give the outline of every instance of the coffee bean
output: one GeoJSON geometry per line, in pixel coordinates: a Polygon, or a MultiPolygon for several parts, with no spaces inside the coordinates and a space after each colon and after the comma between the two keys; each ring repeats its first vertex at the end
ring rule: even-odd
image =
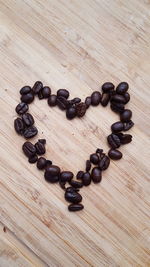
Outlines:
{"type": "Polygon", "coordinates": [[[72,104],[79,104],[81,101],[81,99],[77,97],[75,99],[74,97],[71,101],[72,104]]]}
{"type": "Polygon", "coordinates": [[[105,93],[107,93],[113,90],[114,90],[115,87],[113,83],[109,82],[105,82],[102,86],[102,91],[105,93]]]}
{"type": "Polygon", "coordinates": [[[40,90],[38,94],[37,93],[39,100],[40,100],[44,99],[44,97],[42,93],[42,90],[40,90]]]}
{"type": "Polygon", "coordinates": [[[91,98],[91,105],[95,106],[99,105],[99,104],[101,100],[101,93],[98,91],[96,91],[92,93],[91,98]]]}
{"type": "Polygon", "coordinates": [[[82,179],[84,172],[82,171],[78,171],[77,176],[76,174],[76,178],[80,180],[81,179],[82,179]]]}
{"type": "Polygon", "coordinates": [[[132,115],[132,111],[128,109],[126,109],[121,113],[120,118],[120,120],[123,122],[127,122],[131,119],[132,115]]]}
{"type": "Polygon", "coordinates": [[[85,102],[87,110],[91,104],[91,97],[86,97],[85,102]]]}
{"type": "Polygon", "coordinates": [[[36,127],[34,126],[32,126],[28,128],[24,131],[24,136],[26,139],[34,137],[36,134],[37,136],[38,131],[36,127]]]}
{"type": "Polygon", "coordinates": [[[66,113],[66,117],[69,119],[73,119],[76,115],[77,112],[75,107],[69,107],[71,108],[67,109],[66,113]]]}
{"type": "Polygon", "coordinates": [[[66,190],[66,192],[71,192],[71,193],[73,192],[77,192],[81,191],[77,188],[71,187],[67,187],[66,190]]]}
{"type": "Polygon", "coordinates": [[[71,204],[68,206],[68,210],[74,212],[79,211],[85,208],[84,207],[82,204],[71,204]]]}
{"type": "Polygon", "coordinates": [[[124,144],[122,145],[130,143],[132,140],[132,135],[128,134],[124,134],[118,133],[118,136],[120,140],[121,144],[124,144]]]}
{"type": "Polygon", "coordinates": [[[86,104],[82,102],[77,105],[76,106],[77,116],[79,117],[83,117],[85,115],[86,111],[86,104]]]}
{"type": "Polygon", "coordinates": [[[122,82],[117,86],[116,90],[117,94],[121,94],[122,95],[126,93],[129,87],[129,86],[127,82],[122,82]]]}
{"type": "Polygon", "coordinates": [[[119,103],[111,102],[111,105],[110,106],[113,111],[117,113],[120,113],[124,111],[124,104],[119,103]]]}
{"type": "Polygon", "coordinates": [[[36,162],[37,162],[38,158],[38,157],[39,156],[36,155],[32,156],[32,157],[28,159],[28,162],[32,164],[36,162]]]}
{"type": "Polygon", "coordinates": [[[121,144],[120,139],[116,134],[110,134],[107,138],[107,140],[110,146],[115,149],[115,148],[119,148],[121,144]]]}
{"type": "Polygon", "coordinates": [[[101,157],[101,156],[103,153],[103,149],[97,148],[96,150],[96,154],[100,155],[99,156],[100,159],[101,157]]]}
{"type": "Polygon", "coordinates": [[[24,124],[21,118],[18,118],[14,120],[14,127],[17,133],[21,135],[23,134],[24,130],[24,124]]]}
{"type": "Polygon", "coordinates": [[[106,107],[109,102],[110,98],[110,94],[106,93],[103,93],[102,96],[101,101],[101,105],[105,107],[105,105],[106,107]]]}
{"type": "Polygon", "coordinates": [[[34,124],[34,120],[33,116],[29,113],[26,113],[22,115],[22,119],[26,126],[28,127],[33,125],[34,124]]]}
{"type": "Polygon", "coordinates": [[[43,86],[42,82],[38,81],[36,81],[32,89],[33,93],[36,94],[37,94],[42,90],[43,86]]]}
{"type": "Polygon", "coordinates": [[[124,131],[128,131],[130,129],[134,126],[134,122],[132,120],[128,120],[130,121],[124,123],[123,126],[124,124],[123,129],[124,131]]]}
{"type": "Polygon", "coordinates": [[[67,106],[67,102],[69,101],[65,100],[67,99],[62,96],[58,96],[60,97],[57,97],[57,103],[58,107],[62,110],[65,110],[67,106]]]}
{"type": "Polygon", "coordinates": [[[38,155],[42,155],[45,154],[45,145],[44,145],[40,142],[39,141],[36,143],[35,144],[36,151],[38,155]]]}
{"type": "Polygon", "coordinates": [[[30,93],[22,95],[21,97],[21,101],[25,103],[30,104],[32,101],[33,103],[34,97],[34,96],[32,92],[30,92],[30,93]]]}
{"type": "Polygon", "coordinates": [[[52,161],[50,160],[46,160],[46,168],[52,165],[52,161]]]}
{"type": "Polygon", "coordinates": [[[28,107],[29,109],[28,104],[22,102],[20,103],[16,106],[16,109],[15,109],[18,114],[21,115],[28,111],[28,107]]]}
{"type": "Polygon", "coordinates": [[[83,175],[82,180],[83,185],[86,186],[90,185],[91,181],[91,177],[89,172],[85,172],[83,175]]]}
{"type": "Polygon", "coordinates": [[[130,95],[127,91],[124,95],[125,101],[126,101],[125,104],[127,104],[130,100],[130,95]]]}
{"type": "Polygon", "coordinates": [[[65,184],[66,186],[66,182],[61,182],[63,181],[59,180],[59,184],[62,189],[65,190],[66,190],[65,184]]]}
{"type": "Polygon", "coordinates": [[[47,86],[43,87],[44,88],[40,91],[42,91],[43,98],[48,98],[50,96],[51,92],[51,88],[47,86]]]}
{"type": "Polygon", "coordinates": [[[68,192],[66,191],[65,193],[65,197],[66,201],[77,204],[78,203],[82,201],[82,196],[78,193],[74,191],[72,192],[68,192]]]}
{"type": "Polygon", "coordinates": [[[111,149],[110,149],[108,153],[108,156],[112,159],[114,160],[118,160],[122,158],[122,154],[119,150],[111,149]]]}
{"type": "Polygon", "coordinates": [[[87,160],[86,163],[86,172],[89,172],[91,168],[91,164],[90,160],[87,160]]]}
{"type": "Polygon", "coordinates": [[[51,165],[51,166],[46,167],[46,171],[53,176],[59,175],[60,173],[60,168],[59,167],[55,165],[51,165]]]}
{"type": "Polygon", "coordinates": [[[105,155],[101,160],[100,160],[98,165],[99,169],[104,171],[105,170],[109,167],[110,161],[109,157],[105,155]]]}
{"type": "Polygon", "coordinates": [[[52,107],[52,106],[56,106],[57,96],[53,94],[54,95],[50,95],[48,99],[48,105],[52,107]]]}
{"type": "Polygon", "coordinates": [[[37,164],[37,168],[40,169],[40,170],[45,168],[46,166],[47,161],[44,157],[40,157],[39,159],[38,157],[37,164]]]}
{"type": "Polygon", "coordinates": [[[42,143],[44,146],[46,143],[46,139],[38,139],[38,141],[42,143]]]}
{"type": "Polygon", "coordinates": [[[20,93],[21,95],[30,93],[31,91],[31,87],[29,86],[25,86],[20,89],[20,93]]]}
{"type": "Polygon", "coordinates": [[[116,94],[112,96],[111,98],[111,102],[114,101],[112,102],[124,104],[126,103],[126,100],[124,96],[122,95],[116,94]]]}
{"type": "Polygon", "coordinates": [[[94,183],[98,183],[101,182],[102,178],[101,171],[98,167],[94,167],[92,170],[91,175],[92,180],[94,183]]]}
{"type": "Polygon", "coordinates": [[[121,122],[119,121],[113,124],[112,123],[112,127],[111,125],[112,132],[116,133],[122,131],[124,128],[124,124],[121,122]]]}
{"type": "Polygon", "coordinates": [[[65,89],[59,89],[57,92],[57,96],[59,97],[60,96],[65,97],[63,98],[68,99],[69,95],[69,91],[65,89]]]}
{"type": "Polygon", "coordinates": [[[69,171],[62,171],[60,175],[60,180],[64,182],[68,182],[72,180],[71,179],[73,178],[73,173],[69,171]]]}
{"type": "Polygon", "coordinates": [[[58,166],[52,165],[47,167],[46,166],[46,170],[44,176],[46,181],[51,183],[55,183],[59,181],[60,168],[58,166]]]}
{"type": "Polygon", "coordinates": [[[76,188],[80,188],[84,186],[83,185],[81,182],[73,180],[72,179],[69,183],[72,187],[76,188]]]}
{"type": "Polygon", "coordinates": [[[22,147],[22,149],[25,155],[29,158],[33,157],[36,153],[36,149],[34,145],[30,142],[25,142],[22,147]]]}
{"type": "Polygon", "coordinates": [[[99,160],[99,156],[95,153],[94,153],[90,155],[90,159],[91,163],[96,164],[98,164],[99,160]]]}

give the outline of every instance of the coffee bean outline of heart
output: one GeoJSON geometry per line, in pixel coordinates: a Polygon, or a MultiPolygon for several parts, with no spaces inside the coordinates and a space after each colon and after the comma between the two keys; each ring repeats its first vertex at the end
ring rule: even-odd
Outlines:
{"type": "Polygon", "coordinates": [[[66,117],[71,120],[76,117],[80,118],[84,116],[87,110],[91,106],[97,106],[101,104],[105,108],[110,101],[110,106],[113,111],[119,114],[121,120],[112,124],[111,129],[112,133],[107,138],[110,149],[107,156],[103,151],[103,149],[97,148],[95,153],[91,154],[89,158],[86,162],[85,171],[77,171],[76,180],[73,179],[74,175],[71,171],[61,171],[59,167],[55,165],[53,165],[51,160],[48,160],[42,156],[46,152],[45,147],[46,143],[46,139],[40,139],[34,144],[28,141],[23,144],[22,149],[24,153],[28,158],[29,163],[36,163],[39,170],[44,170],[44,176],[46,181],[50,183],[55,183],[59,182],[60,187],[65,191],[65,197],[66,201],[70,202],[68,209],[70,211],[78,211],[83,209],[85,207],[81,204],[82,198],[79,192],[81,187],[90,185],[92,180],[95,183],[100,183],[102,179],[102,172],[108,168],[110,163],[110,159],[114,160],[118,160],[122,158],[122,153],[117,149],[122,145],[130,143],[132,140],[132,135],[122,133],[122,131],[127,131],[132,128],[134,124],[131,119],[132,115],[132,111],[128,109],[125,109],[125,105],[130,101],[130,96],[128,92],[129,85],[125,82],[121,82],[116,88],[112,82],[107,82],[102,85],[102,94],[98,91],[94,91],[90,96],[86,97],[85,101],[81,103],[81,99],[77,97],[68,101],[69,91],[65,89],[59,89],[56,95],[51,93],[51,88],[47,86],[43,86],[42,82],[37,81],[32,88],[29,86],[25,86],[20,89],[21,101],[16,107],[16,111],[20,117],[17,117],[14,121],[14,127],[17,133],[23,136],[27,139],[29,139],[37,135],[38,131],[34,124],[34,118],[28,111],[30,102],[33,102],[35,95],[40,99],[47,99],[49,107],[58,106],[61,110],[66,111],[66,117]],[[65,188],[67,183],[69,183],[69,187],[65,188]]]}

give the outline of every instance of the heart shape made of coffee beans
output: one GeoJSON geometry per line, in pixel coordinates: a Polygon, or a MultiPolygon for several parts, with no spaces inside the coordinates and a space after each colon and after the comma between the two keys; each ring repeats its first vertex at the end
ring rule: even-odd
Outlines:
{"type": "Polygon", "coordinates": [[[30,102],[33,102],[35,95],[40,99],[47,99],[49,107],[58,106],[61,110],[66,111],[66,117],[71,120],[76,117],[83,117],[90,106],[98,106],[101,104],[104,108],[110,101],[110,106],[113,111],[119,114],[121,120],[111,125],[111,133],[107,138],[110,149],[107,156],[103,151],[103,149],[97,148],[95,152],[91,154],[85,165],[85,171],[77,171],[76,179],[73,179],[74,175],[71,171],[61,171],[59,167],[53,164],[51,160],[48,160],[42,156],[46,151],[45,147],[46,143],[46,139],[40,139],[34,144],[28,141],[25,142],[22,147],[24,153],[28,158],[29,163],[36,163],[39,170],[44,170],[44,176],[46,181],[50,183],[56,183],[58,182],[62,189],[65,190],[65,199],[71,203],[68,207],[68,211],[78,211],[83,209],[84,207],[81,203],[82,197],[79,191],[81,187],[90,185],[92,181],[95,183],[100,183],[102,179],[102,172],[108,168],[110,163],[110,159],[114,160],[118,160],[122,158],[122,153],[117,149],[122,145],[130,143],[132,140],[132,135],[122,133],[122,131],[128,131],[134,124],[131,119],[132,115],[132,111],[128,109],[125,109],[125,105],[130,101],[130,96],[128,92],[128,83],[122,82],[115,88],[114,84],[110,82],[107,82],[102,85],[102,95],[100,91],[95,91],[82,102],[80,98],[69,99],[69,91],[65,89],[59,89],[56,94],[51,94],[51,88],[47,86],[43,86],[42,82],[37,81],[32,88],[29,86],[25,86],[20,89],[21,101],[16,107],[16,111],[20,116],[14,120],[14,127],[17,133],[24,136],[27,140],[37,135],[38,131],[34,124],[34,118],[28,111],[30,102]],[[69,187],[65,188],[68,182],[69,187]]]}

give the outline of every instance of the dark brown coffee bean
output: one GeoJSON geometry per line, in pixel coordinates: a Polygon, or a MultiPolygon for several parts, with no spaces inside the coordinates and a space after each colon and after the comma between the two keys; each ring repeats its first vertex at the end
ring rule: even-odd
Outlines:
{"type": "Polygon", "coordinates": [[[110,94],[106,93],[103,93],[102,96],[101,101],[101,105],[105,107],[105,105],[106,107],[109,102],[110,98],[110,94]]]}
{"type": "Polygon", "coordinates": [[[38,158],[38,157],[35,153],[35,155],[28,159],[28,162],[32,164],[36,162],[37,162],[38,158]]]}
{"type": "Polygon", "coordinates": [[[83,184],[81,182],[73,180],[72,179],[69,183],[72,187],[77,188],[82,188],[83,186],[83,184]]]}
{"type": "Polygon", "coordinates": [[[74,107],[69,107],[71,108],[67,109],[66,113],[66,117],[69,119],[71,119],[75,118],[75,117],[77,113],[76,108],[74,107]]]}
{"type": "Polygon", "coordinates": [[[74,97],[71,101],[72,104],[79,104],[81,101],[81,99],[77,97],[75,99],[74,97]]]}
{"type": "Polygon", "coordinates": [[[62,110],[65,110],[67,106],[68,102],[69,101],[65,100],[67,99],[62,96],[58,96],[60,97],[57,97],[57,103],[58,107],[62,110]]]}
{"type": "Polygon", "coordinates": [[[115,89],[113,88],[115,87],[113,83],[109,82],[105,82],[102,86],[102,91],[105,93],[107,93],[115,89]]]}
{"type": "Polygon", "coordinates": [[[16,106],[16,109],[15,109],[18,114],[21,115],[28,111],[28,107],[29,109],[28,104],[22,102],[20,103],[16,106]]]}
{"type": "Polygon", "coordinates": [[[66,192],[71,192],[71,193],[73,192],[77,192],[81,191],[77,188],[71,187],[67,187],[66,190],[66,192]]]}
{"type": "Polygon", "coordinates": [[[40,90],[38,94],[37,93],[39,100],[40,100],[44,99],[44,97],[42,93],[42,90],[40,90]]]}
{"type": "Polygon", "coordinates": [[[29,158],[33,157],[36,153],[36,149],[34,145],[30,142],[25,142],[22,147],[22,149],[25,155],[29,158]]]}
{"type": "Polygon", "coordinates": [[[92,180],[94,183],[98,183],[101,182],[102,178],[101,171],[98,167],[94,167],[92,170],[91,175],[92,180]]]}
{"type": "Polygon", "coordinates": [[[72,180],[71,179],[73,178],[73,173],[69,171],[62,171],[60,175],[60,180],[64,182],[68,182],[72,180]]]}
{"type": "Polygon", "coordinates": [[[30,93],[22,95],[21,97],[21,101],[25,103],[30,104],[32,101],[33,103],[34,97],[34,96],[32,92],[30,92],[30,93]]]}
{"type": "Polygon", "coordinates": [[[112,123],[112,127],[111,125],[112,132],[116,133],[122,131],[124,128],[124,124],[121,122],[119,121],[113,124],[112,123]]]}
{"type": "Polygon", "coordinates": [[[23,134],[24,130],[24,124],[21,118],[18,118],[14,120],[14,127],[17,133],[21,135],[23,134]]]}
{"type": "Polygon", "coordinates": [[[124,144],[122,145],[130,143],[132,140],[132,135],[128,134],[125,134],[119,133],[117,134],[120,140],[121,144],[124,144]]]}
{"type": "Polygon", "coordinates": [[[99,104],[101,100],[101,93],[98,91],[96,91],[92,93],[91,98],[91,105],[95,106],[99,105],[99,104]]]}
{"type": "Polygon", "coordinates": [[[45,168],[46,166],[47,161],[44,157],[40,157],[39,159],[38,157],[37,164],[37,168],[40,169],[40,170],[45,168]]]}
{"type": "Polygon", "coordinates": [[[44,176],[46,181],[51,183],[55,183],[59,181],[60,168],[58,166],[52,165],[47,167],[46,166],[46,170],[44,176]]]}
{"type": "Polygon", "coordinates": [[[78,171],[77,176],[76,174],[76,178],[80,180],[81,179],[82,179],[84,172],[82,171],[78,171]]]}
{"type": "Polygon", "coordinates": [[[65,195],[66,202],[67,201],[72,203],[76,203],[76,204],[82,201],[82,196],[78,193],[74,191],[72,192],[67,192],[66,190],[65,195]]]}
{"type": "Polygon", "coordinates": [[[90,159],[91,163],[96,164],[98,164],[99,160],[99,155],[98,157],[97,153],[94,153],[90,155],[90,159]]]}
{"type": "Polygon", "coordinates": [[[91,164],[90,160],[87,160],[86,163],[86,172],[89,172],[91,168],[91,164]]]}
{"type": "Polygon", "coordinates": [[[44,146],[46,143],[46,139],[38,139],[38,141],[42,143],[44,146]]]}
{"type": "Polygon", "coordinates": [[[131,119],[132,115],[132,111],[128,109],[126,109],[121,113],[120,118],[120,120],[123,122],[127,122],[131,119]]]}
{"type": "Polygon", "coordinates": [[[110,146],[115,149],[115,148],[119,148],[121,144],[120,139],[117,135],[113,134],[110,134],[107,138],[107,140],[110,146]]]}
{"type": "Polygon", "coordinates": [[[111,149],[110,149],[108,153],[108,156],[112,159],[114,160],[118,160],[122,158],[122,154],[119,150],[111,149]]]}
{"type": "Polygon", "coordinates": [[[129,87],[129,86],[127,82],[122,82],[117,86],[116,90],[117,94],[121,94],[122,95],[126,93],[129,87]]]}
{"type": "Polygon", "coordinates": [[[111,102],[119,103],[124,104],[126,103],[126,100],[124,96],[122,95],[116,94],[111,97],[111,102]]]}
{"type": "Polygon", "coordinates": [[[110,161],[109,157],[105,155],[99,162],[98,166],[100,170],[104,171],[105,170],[109,167],[110,161]]]}
{"type": "Polygon", "coordinates": [[[57,96],[53,94],[49,96],[51,97],[48,98],[48,105],[52,107],[52,106],[56,106],[57,96]]]}
{"type": "Polygon", "coordinates": [[[42,90],[43,86],[42,82],[40,81],[36,81],[32,89],[33,93],[36,94],[37,94],[42,90]]]}
{"type": "Polygon", "coordinates": [[[48,98],[50,96],[51,92],[51,88],[47,86],[45,86],[44,88],[43,86],[42,93],[42,94],[44,98],[48,98]]]}
{"type": "Polygon", "coordinates": [[[126,101],[125,104],[127,104],[130,100],[130,95],[127,91],[124,95],[125,101],[126,101]]]}
{"type": "Polygon", "coordinates": [[[22,119],[26,126],[28,127],[33,125],[34,124],[34,120],[33,116],[29,113],[26,113],[22,115],[22,119]]]}
{"type": "Polygon", "coordinates": [[[24,131],[24,136],[26,139],[34,137],[36,134],[37,136],[38,131],[36,127],[34,126],[32,126],[28,128],[24,131]]]}
{"type": "Polygon", "coordinates": [[[71,204],[68,206],[68,210],[74,212],[79,211],[85,208],[84,207],[82,204],[71,204]]]}
{"type": "Polygon", "coordinates": [[[100,159],[101,157],[101,156],[103,153],[103,149],[97,148],[96,150],[96,154],[100,155],[99,156],[100,159]]]}
{"type": "Polygon", "coordinates": [[[29,86],[25,86],[20,89],[20,93],[21,95],[30,93],[31,91],[31,87],[29,86]]]}
{"type": "Polygon", "coordinates": [[[91,97],[89,96],[90,97],[86,97],[85,102],[87,110],[91,104],[91,97]]]}
{"type": "Polygon", "coordinates": [[[66,186],[65,188],[66,185],[66,182],[61,182],[63,181],[59,180],[59,184],[62,189],[65,190],[66,190],[66,186]]]}
{"type": "Polygon", "coordinates": [[[111,105],[110,106],[113,111],[117,113],[120,113],[124,111],[124,104],[119,103],[111,102],[111,105]]]}
{"type": "Polygon", "coordinates": [[[89,172],[85,172],[83,175],[82,180],[83,185],[86,186],[90,185],[91,181],[91,177],[89,172]]]}
{"type": "Polygon", "coordinates": [[[129,121],[124,123],[123,125],[124,125],[123,129],[124,131],[128,131],[130,129],[134,126],[134,122],[131,120],[129,121]]]}
{"type": "Polygon", "coordinates": [[[86,111],[86,104],[82,102],[76,105],[77,116],[79,117],[83,117],[85,115],[86,111]]]}
{"type": "Polygon", "coordinates": [[[57,96],[59,97],[60,96],[65,97],[63,98],[68,99],[69,95],[69,91],[65,89],[59,89],[57,92],[57,96]]]}
{"type": "Polygon", "coordinates": [[[45,154],[46,150],[45,152],[45,145],[44,145],[40,142],[39,141],[36,143],[35,144],[36,151],[38,155],[42,155],[45,154]]]}

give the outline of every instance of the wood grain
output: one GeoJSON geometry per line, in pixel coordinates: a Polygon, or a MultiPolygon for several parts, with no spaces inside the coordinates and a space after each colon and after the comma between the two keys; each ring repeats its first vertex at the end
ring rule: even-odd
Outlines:
{"type": "MultiPolygon", "coordinates": [[[[61,0],[23,0],[0,0],[0,94],[0,231],[0,266],[137,266],[150,266],[150,223],[149,149],[150,115],[149,111],[150,99],[149,87],[150,79],[150,52],[149,48],[150,38],[150,2],[146,0],[119,1],[101,0],[69,1],[61,0]],[[16,117],[15,108],[19,100],[19,89],[26,84],[32,85],[37,80],[41,80],[45,85],[49,85],[54,93],[60,88],[68,88],[72,97],[80,96],[83,100],[95,90],[99,90],[103,82],[111,81],[116,85],[121,81],[127,81],[130,85],[131,102],[127,106],[133,110],[133,119],[136,125],[130,132],[133,136],[133,141],[130,145],[122,147],[123,159],[118,162],[111,162],[110,169],[103,173],[103,179],[100,185],[93,185],[82,190],[84,210],[76,214],[68,213],[62,190],[56,185],[49,185],[44,181],[42,172],[36,170],[36,166],[30,165],[21,150],[24,140],[15,133],[13,127],[13,121],[16,117]],[[7,232],[2,231],[5,225],[7,232]]],[[[49,108],[46,102],[36,100],[29,108],[35,119],[39,132],[38,137],[33,138],[33,142],[42,137],[47,139],[47,147],[46,157],[52,160],[64,170],[72,170],[75,174],[79,170],[85,168],[85,161],[97,147],[102,147],[106,153],[108,149],[106,138],[110,131],[110,125],[118,119],[117,115],[110,111],[109,107],[105,109],[101,107],[90,108],[84,118],[67,121],[64,113],[56,108],[49,108]]]]}

